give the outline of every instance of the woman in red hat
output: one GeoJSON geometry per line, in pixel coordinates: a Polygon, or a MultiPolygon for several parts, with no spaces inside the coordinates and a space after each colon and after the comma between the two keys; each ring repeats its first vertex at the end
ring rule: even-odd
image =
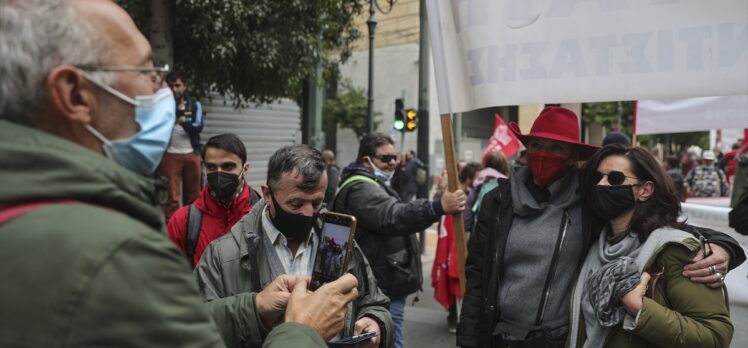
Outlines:
{"type": "MultiPolygon", "coordinates": [[[[578,116],[570,110],[559,107],[547,107],[539,115],[528,134],[522,134],[516,123],[510,123],[509,128],[523,142],[528,152],[528,166],[514,168],[509,179],[498,179],[498,187],[485,196],[468,245],[469,252],[466,267],[467,284],[457,336],[457,345],[464,347],[564,347],[569,329],[570,298],[579,265],[592,242],[597,239],[600,230],[591,226],[590,212],[582,206],[576,162],[585,160],[599,148],[580,142],[578,116]]],[[[723,264],[731,256],[722,248],[714,246],[715,254],[702,263],[704,272],[711,264],[723,264]]],[[[714,282],[710,279],[701,282],[714,282]]]]}

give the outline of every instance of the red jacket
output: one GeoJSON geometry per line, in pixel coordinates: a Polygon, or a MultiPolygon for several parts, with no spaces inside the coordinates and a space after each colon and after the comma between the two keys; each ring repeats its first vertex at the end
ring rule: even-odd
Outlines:
{"type": "MultiPolygon", "coordinates": [[[[194,202],[195,206],[203,213],[201,229],[194,254],[194,263],[196,266],[205,249],[211,242],[229,232],[232,226],[251,210],[250,201],[251,191],[248,185],[244,184],[241,194],[237,197],[228,205],[222,204],[211,196],[206,185],[200,193],[198,197],[194,202]]],[[[168,223],[168,236],[187,256],[186,238],[187,240],[187,224],[189,205],[180,208],[172,215],[168,223]]]]}

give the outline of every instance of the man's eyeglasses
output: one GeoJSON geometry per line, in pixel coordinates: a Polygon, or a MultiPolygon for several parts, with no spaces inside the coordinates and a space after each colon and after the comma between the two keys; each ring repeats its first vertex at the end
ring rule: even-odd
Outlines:
{"type": "Polygon", "coordinates": [[[396,161],[397,157],[396,155],[380,155],[378,156],[373,156],[376,158],[385,163],[388,163],[392,161],[396,161]]]}
{"type": "Polygon", "coordinates": [[[135,72],[146,73],[150,75],[156,75],[161,78],[163,74],[168,73],[170,70],[169,64],[166,64],[160,67],[131,67],[109,66],[80,65],[76,67],[82,70],[94,72],[135,72]]]}
{"type": "Polygon", "coordinates": [[[611,171],[606,174],[597,171],[593,174],[592,179],[595,183],[599,183],[601,179],[606,175],[608,179],[608,183],[614,186],[618,186],[623,184],[626,178],[634,179],[638,181],[638,178],[634,177],[626,176],[623,172],[619,171],[611,171]]]}

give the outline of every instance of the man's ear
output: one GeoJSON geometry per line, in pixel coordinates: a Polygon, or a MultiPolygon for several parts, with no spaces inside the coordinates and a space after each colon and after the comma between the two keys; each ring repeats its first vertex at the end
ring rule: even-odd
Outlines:
{"type": "Polygon", "coordinates": [[[55,68],[48,74],[45,85],[49,99],[49,106],[55,114],[61,115],[67,120],[74,123],[83,124],[87,124],[91,123],[91,114],[96,106],[96,99],[93,85],[85,79],[75,67],[68,65],[62,65],[55,68]]]}
{"type": "Polygon", "coordinates": [[[373,169],[371,164],[371,160],[369,156],[363,156],[362,159],[361,164],[370,171],[374,170],[373,169]]]}
{"type": "Polygon", "coordinates": [[[261,187],[262,195],[266,205],[269,206],[273,206],[271,196],[270,189],[268,185],[263,184],[261,187]]]}
{"type": "Polygon", "coordinates": [[[639,188],[637,194],[637,200],[640,202],[644,202],[648,200],[652,195],[654,192],[654,184],[650,181],[646,181],[646,182],[639,186],[639,188]]]}

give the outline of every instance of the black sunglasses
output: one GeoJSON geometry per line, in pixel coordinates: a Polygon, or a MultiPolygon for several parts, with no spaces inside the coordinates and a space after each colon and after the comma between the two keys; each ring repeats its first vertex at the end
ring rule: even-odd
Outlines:
{"type": "Polygon", "coordinates": [[[619,171],[611,171],[606,174],[604,174],[596,170],[593,174],[592,178],[595,184],[599,183],[602,178],[607,175],[608,183],[614,186],[618,186],[623,184],[626,178],[630,178],[634,179],[638,181],[639,178],[626,176],[623,172],[619,171]]]}
{"type": "Polygon", "coordinates": [[[385,163],[388,163],[392,161],[396,161],[397,157],[396,155],[380,155],[378,156],[373,156],[376,158],[385,163]]]}

